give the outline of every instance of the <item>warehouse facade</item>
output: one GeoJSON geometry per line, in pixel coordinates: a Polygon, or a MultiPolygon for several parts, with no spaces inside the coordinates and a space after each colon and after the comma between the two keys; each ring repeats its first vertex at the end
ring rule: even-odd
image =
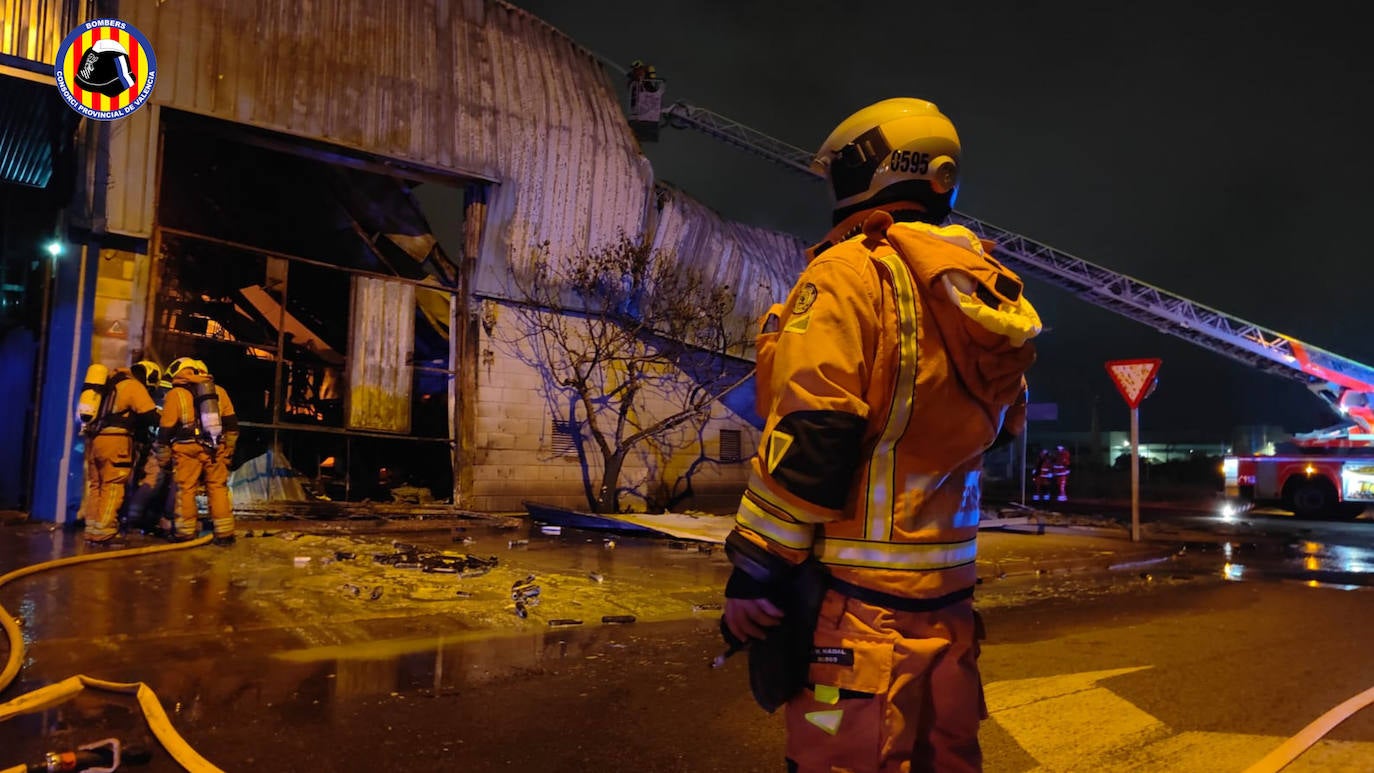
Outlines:
{"type": "MultiPolygon", "coordinates": [[[[66,433],[78,372],[91,360],[118,367],[136,356],[202,358],[234,397],[243,428],[239,462],[271,452],[300,476],[312,498],[386,501],[396,490],[479,510],[516,510],[523,498],[584,507],[584,479],[596,466],[566,452],[578,417],[560,410],[540,372],[509,352],[513,315],[493,312],[513,303],[508,273],[542,243],[559,259],[572,259],[630,233],[740,291],[733,314],[745,324],[784,295],[803,264],[803,245],[792,236],[727,221],[686,194],[656,181],[623,115],[620,99],[594,56],[529,13],[495,0],[301,3],[284,0],[123,1],[117,15],[144,33],[157,55],[157,82],[148,105],[114,123],[85,122],[77,128],[73,202],[62,215],[75,253],[54,274],[52,323],[42,370],[37,459],[63,458],[52,474],[36,468],[32,514],[59,521],[73,517],[81,467],[66,433]]],[[[722,507],[741,490],[756,431],[732,403],[720,405],[670,456],[639,453],[625,472],[632,508],[657,506],[691,468],[693,507],[722,507]]],[[[74,19],[109,9],[53,0],[54,15],[30,20],[44,39],[74,19]]],[[[738,366],[747,370],[752,353],[741,348],[738,366]]]]}

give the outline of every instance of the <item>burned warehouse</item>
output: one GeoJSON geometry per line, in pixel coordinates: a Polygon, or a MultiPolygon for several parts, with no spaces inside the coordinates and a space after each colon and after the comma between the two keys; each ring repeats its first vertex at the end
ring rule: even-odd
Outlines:
{"type": "Polygon", "coordinates": [[[734,507],[758,438],[749,410],[748,380],[754,320],[785,295],[803,264],[803,244],[792,236],[730,221],[656,177],[625,115],[624,96],[596,56],[533,15],[497,0],[376,3],[354,0],[306,6],[282,0],[88,3],[53,0],[23,5],[0,39],[0,89],[53,92],[0,111],[6,232],[50,234],[61,255],[22,256],[19,238],[4,240],[7,286],[32,291],[6,295],[6,327],[43,333],[5,339],[5,357],[21,366],[11,403],[0,416],[11,443],[5,467],[33,472],[6,495],[42,519],[73,520],[82,488],[81,446],[71,444],[71,414],[86,366],[196,358],[233,394],[241,433],[230,485],[238,507],[267,501],[448,503],[477,511],[519,510],[524,499],[587,508],[615,445],[595,443],[588,416],[608,403],[582,399],[551,366],[530,331],[530,297],[519,290],[533,265],[564,270],[623,241],[726,293],[721,323],[734,333],[704,348],[686,340],[648,350],[674,354],[601,387],[638,396],[609,420],[643,431],[683,407],[638,386],[648,373],[696,396],[681,420],[615,458],[618,509],[734,507]],[[117,121],[79,119],[52,89],[51,64],[62,36],[83,22],[113,12],[147,36],[156,54],[156,80],[146,104],[117,121]]]}

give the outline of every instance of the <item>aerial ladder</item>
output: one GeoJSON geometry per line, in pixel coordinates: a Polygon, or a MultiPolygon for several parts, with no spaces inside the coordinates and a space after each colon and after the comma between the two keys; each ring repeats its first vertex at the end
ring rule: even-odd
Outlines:
{"type": "MultiPolygon", "coordinates": [[[[1265,372],[1298,380],[1319,396],[1356,431],[1346,432],[1343,438],[1351,444],[1374,442],[1374,368],[1195,302],[956,210],[948,220],[968,228],[981,238],[995,242],[994,255],[1016,270],[1068,291],[1086,301],[1265,372]]],[[[663,125],[693,129],[817,180],[822,178],[811,167],[812,154],[706,109],[678,101],[661,111],[663,125]]]]}
{"type": "MultiPolygon", "coordinates": [[[[1363,510],[1363,502],[1374,503],[1374,368],[1188,299],[956,210],[949,219],[994,244],[993,255],[1017,271],[1065,290],[1090,303],[1264,372],[1298,381],[1325,402],[1341,422],[1331,427],[1295,436],[1282,453],[1243,457],[1229,456],[1223,462],[1230,513],[1256,503],[1277,504],[1303,515],[1363,510]]],[[[813,154],[707,109],[679,100],[659,110],[657,126],[694,130],[816,180],[823,179],[811,166],[813,154]]]]}

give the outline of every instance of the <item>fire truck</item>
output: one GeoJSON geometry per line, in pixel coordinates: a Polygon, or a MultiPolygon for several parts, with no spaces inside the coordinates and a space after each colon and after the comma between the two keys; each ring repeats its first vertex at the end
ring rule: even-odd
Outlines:
{"type": "Polygon", "coordinates": [[[1255,505],[1281,507],[1300,517],[1356,517],[1374,502],[1374,401],[1374,369],[1288,338],[1283,343],[1291,375],[1302,380],[1344,420],[1340,424],[1324,430],[1300,434],[1257,455],[1226,457],[1223,463],[1227,513],[1233,513],[1255,505]]]}
{"type": "MultiPolygon", "coordinates": [[[[1259,506],[1279,506],[1301,516],[1356,516],[1374,501],[1374,380],[1374,368],[1235,317],[956,211],[949,220],[963,225],[982,238],[994,242],[996,257],[1023,275],[1029,275],[1067,291],[1081,299],[1262,371],[1302,382],[1331,408],[1342,423],[1327,429],[1300,435],[1260,454],[1223,459],[1224,497],[1218,506],[1224,516],[1259,506]]],[[[697,131],[815,179],[821,179],[811,167],[812,154],[704,108],[676,101],[657,114],[661,126],[697,131]]],[[[603,59],[606,64],[626,75],[625,69],[603,59]]]]}

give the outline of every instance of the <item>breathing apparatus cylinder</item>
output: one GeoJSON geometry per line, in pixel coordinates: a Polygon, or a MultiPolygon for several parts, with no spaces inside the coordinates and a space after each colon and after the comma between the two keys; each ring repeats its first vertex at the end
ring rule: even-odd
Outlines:
{"type": "Polygon", "coordinates": [[[212,447],[218,445],[222,438],[223,432],[218,395],[213,379],[208,376],[205,380],[196,382],[191,386],[200,434],[199,440],[212,447]]]}
{"type": "Polygon", "coordinates": [[[108,367],[98,363],[93,363],[88,368],[79,398],[77,409],[77,418],[83,424],[88,424],[98,416],[102,402],[107,392],[107,383],[109,375],[108,367]]]}

